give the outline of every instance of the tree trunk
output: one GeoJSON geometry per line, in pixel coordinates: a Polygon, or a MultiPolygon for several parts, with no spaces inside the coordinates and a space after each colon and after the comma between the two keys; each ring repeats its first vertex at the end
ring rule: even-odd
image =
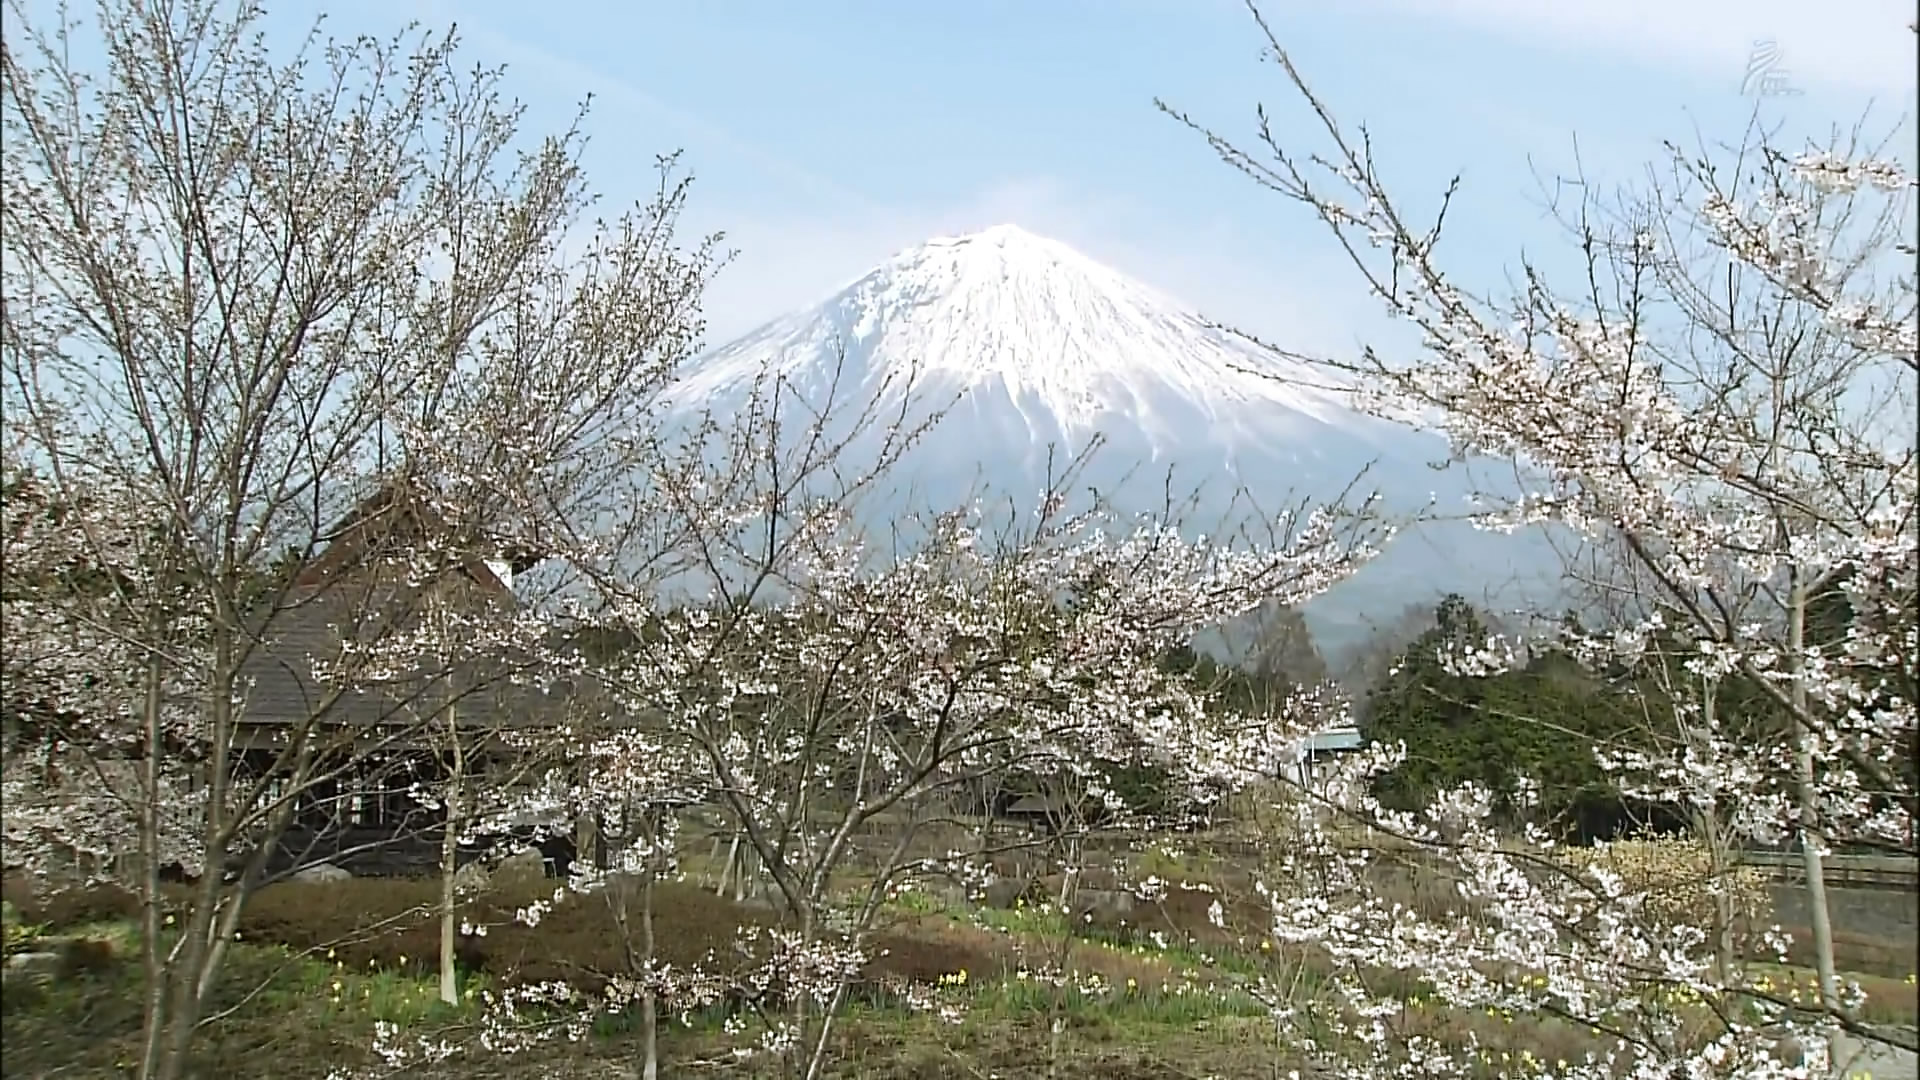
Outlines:
{"type": "Polygon", "coordinates": [[[1710,808],[1697,812],[1697,828],[1708,853],[1708,883],[1714,904],[1712,934],[1715,981],[1721,986],[1730,985],[1734,953],[1734,927],[1733,890],[1737,884],[1738,867],[1734,865],[1725,835],[1719,826],[1717,810],[1710,808]]]}
{"type": "Polygon", "coordinates": [[[981,796],[978,808],[982,814],[977,832],[979,849],[979,856],[983,862],[991,862],[995,824],[994,810],[995,790],[983,781],[980,791],[981,796]]]}
{"type": "MultiPolygon", "coordinates": [[[[206,703],[209,734],[208,787],[203,808],[201,875],[181,940],[170,950],[163,975],[167,988],[164,1016],[165,1035],[151,1080],[180,1080],[185,1074],[204,1001],[214,985],[225,943],[216,941],[229,835],[226,814],[231,765],[227,755],[233,720],[234,640],[228,625],[217,622],[212,631],[212,687],[206,703]]],[[[154,662],[146,707],[146,738],[149,757],[157,757],[167,751],[160,738],[159,661],[154,662]]],[[[234,894],[234,903],[244,900],[244,892],[234,894]]]]}
{"type": "Polygon", "coordinates": [[[575,820],[575,861],[595,869],[600,868],[598,815],[592,812],[584,812],[575,820]]]}
{"type": "Polygon", "coordinates": [[[736,903],[743,902],[749,894],[750,888],[749,877],[757,877],[758,866],[756,849],[750,844],[741,844],[739,852],[739,861],[735,870],[733,899],[736,903]]]}
{"type": "Polygon", "coordinates": [[[1080,845],[1077,837],[1069,837],[1064,844],[1065,863],[1059,898],[1059,907],[1063,914],[1069,912],[1075,895],[1080,866],[1080,845]]]}
{"type": "Polygon", "coordinates": [[[731,879],[733,878],[736,864],[740,851],[740,835],[737,831],[733,836],[727,852],[716,888],[716,896],[724,897],[731,879]]]}
{"type": "Polygon", "coordinates": [[[1807,721],[1808,697],[1804,681],[1804,646],[1807,600],[1804,572],[1797,567],[1791,569],[1788,639],[1789,660],[1794,677],[1791,686],[1793,710],[1799,822],[1797,831],[1805,875],[1815,963],[1823,1007],[1837,1011],[1838,999],[1830,911],[1825,887],[1819,800],[1812,734],[1807,721]]]}
{"type": "MultiPolygon", "coordinates": [[[[642,994],[642,1035],[644,1050],[643,1080],[658,1080],[658,1001],[656,989],[650,972],[642,994]]],[[[653,920],[654,853],[651,845],[658,840],[658,829],[650,814],[646,822],[649,829],[649,864],[643,881],[641,920],[642,942],[648,964],[652,967],[656,949],[653,920]]]]}
{"type": "Polygon", "coordinates": [[[460,827],[463,819],[462,805],[464,798],[464,755],[460,740],[454,709],[450,706],[447,713],[451,750],[451,771],[444,803],[444,825],[440,855],[440,899],[439,984],[440,1000],[449,1005],[459,1004],[456,965],[455,884],[460,827]]]}
{"type": "MultiPolygon", "coordinates": [[[[1732,888],[1736,887],[1738,867],[1734,865],[1728,835],[1721,825],[1719,804],[1715,803],[1696,811],[1696,829],[1708,855],[1708,884],[1714,904],[1712,938],[1716,982],[1723,987],[1729,985],[1734,957],[1734,917],[1732,888]]],[[[1702,726],[1707,733],[1716,730],[1718,725],[1716,682],[1707,678],[1702,685],[1702,726]]],[[[1690,744],[1695,741],[1691,732],[1684,729],[1681,736],[1690,744]]]]}
{"type": "Polygon", "coordinates": [[[158,1075],[161,1057],[162,1035],[166,1018],[165,999],[167,963],[162,954],[160,936],[162,922],[159,885],[160,844],[158,807],[160,747],[159,716],[160,674],[156,660],[147,667],[145,693],[145,737],[147,752],[143,768],[143,789],[138,826],[143,900],[143,963],[145,978],[145,999],[143,1007],[143,1045],[139,1075],[146,1078],[158,1075]]]}
{"type": "Polygon", "coordinates": [[[150,1080],[180,1080],[184,1077],[194,1035],[198,1027],[200,998],[196,992],[202,981],[198,977],[208,953],[220,885],[221,869],[216,863],[203,867],[203,876],[197,889],[190,917],[182,929],[182,938],[171,952],[166,966],[167,1000],[165,1006],[164,1038],[157,1067],[150,1080]]]}

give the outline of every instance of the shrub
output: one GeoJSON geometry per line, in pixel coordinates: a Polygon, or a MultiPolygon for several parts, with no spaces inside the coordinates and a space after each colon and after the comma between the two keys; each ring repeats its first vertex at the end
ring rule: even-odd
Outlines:
{"type": "Polygon", "coordinates": [[[65,886],[49,890],[36,889],[30,879],[9,874],[0,890],[0,894],[13,908],[21,922],[41,925],[56,930],[94,923],[109,922],[137,918],[141,910],[141,902],[134,893],[115,885],[65,886]]]}
{"type": "Polygon", "coordinates": [[[39,924],[26,922],[11,901],[0,901],[0,927],[4,927],[4,954],[10,955],[16,952],[30,950],[35,942],[45,933],[45,927],[39,924]]]}
{"type": "Polygon", "coordinates": [[[1735,928],[1754,926],[1771,918],[1772,906],[1765,876],[1752,867],[1724,867],[1716,883],[1709,850],[1694,838],[1669,836],[1632,839],[1571,850],[1577,870],[1605,869],[1618,876],[1623,889],[1630,894],[1645,894],[1643,911],[1655,927],[1686,925],[1712,927],[1715,921],[1715,887],[1728,889],[1735,928]]]}

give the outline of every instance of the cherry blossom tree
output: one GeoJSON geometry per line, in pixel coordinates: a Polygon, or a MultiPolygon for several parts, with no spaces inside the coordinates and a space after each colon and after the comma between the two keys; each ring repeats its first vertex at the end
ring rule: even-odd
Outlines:
{"type": "Polygon", "coordinates": [[[389,654],[403,652],[425,660],[387,678],[363,680],[362,686],[395,694],[405,728],[429,749],[437,768],[422,779],[412,770],[393,769],[383,786],[402,790],[422,818],[420,832],[438,839],[439,994],[445,1004],[458,1005],[456,950],[460,936],[461,850],[485,849],[520,831],[530,790],[545,790],[553,770],[564,768],[570,744],[593,720],[587,714],[597,702],[584,680],[585,658],[563,644],[547,612],[501,610],[500,597],[492,605],[456,604],[443,595],[420,603],[405,644],[397,633],[381,642],[389,654]]]}
{"type": "MultiPolygon", "coordinates": [[[[330,719],[395,677],[424,678],[453,651],[408,611],[474,564],[509,550],[547,554],[564,569],[592,542],[606,547],[641,534],[635,517],[608,525],[604,513],[650,453],[652,400],[701,332],[697,300],[714,263],[712,240],[682,248],[673,237],[687,182],[667,161],[655,199],[619,216],[591,221],[577,129],[531,142],[491,70],[461,71],[454,41],[438,36],[305,42],[284,55],[268,49],[255,4],[112,2],[90,23],[10,2],[0,56],[5,148],[0,210],[8,240],[0,321],[9,486],[32,484],[36,500],[7,504],[8,856],[42,867],[56,849],[120,857],[114,870],[145,900],[146,1038],[140,1076],[179,1077],[245,901],[298,800],[441,718],[382,719],[377,738],[359,738],[330,719]],[[247,758],[255,665],[288,620],[323,606],[340,647],[310,658],[318,686],[307,712],[279,723],[266,764],[247,758]],[[314,561],[349,508],[400,476],[441,527],[392,541],[352,573],[324,579],[275,569],[314,561]],[[190,873],[176,934],[162,933],[161,871],[177,861],[190,873]],[[86,814],[106,798],[121,810],[86,814]]],[[[543,656],[564,573],[516,581],[522,615],[462,622],[460,654],[543,656]]],[[[538,679],[565,675],[559,662],[526,664],[538,679]]]]}
{"type": "MultiPolygon", "coordinates": [[[[929,853],[919,839],[982,772],[1018,768],[1073,777],[1093,794],[1103,794],[1099,762],[1152,761],[1175,771],[1195,800],[1274,769],[1276,755],[1317,717],[1223,718],[1205,707],[1208,689],[1163,667],[1166,649],[1276,596],[1291,604],[1316,593],[1360,566],[1373,551],[1370,531],[1329,513],[1302,515],[1279,550],[1240,550],[1189,540],[1162,521],[1116,522],[1097,510],[1048,520],[1018,534],[995,533],[979,510],[947,512],[926,522],[917,542],[878,558],[845,512],[812,507],[791,548],[779,596],[757,605],[726,600],[659,609],[604,676],[645,722],[595,745],[589,783],[573,800],[653,798],[677,775],[682,797],[707,797],[733,822],[769,877],[782,927],[750,952],[762,961],[743,971],[666,972],[653,965],[643,891],[634,969],[616,974],[627,991],[590,995],[559,985],[521,992],[544,1004],[570,1003],[569,1026],[581,1013],[639,1003],[645,1021],[660,998],[697,1005],[728,985],[762,1021],[757,1046],[786,1056],[801,1076],[821,1073],[835,1017],[872,959],[867,939],[883,903],[931,872],[984,875],[972,852],[929,853]],[[890,827],[874,836],[865,827],[884,818],[890,827]],[[849,893],[845,871],[857,866],[857,886],[849,893]]],[[[662,817],[614,854],[610,867],[651,882],[672,858],[662,817]]],[[[588,871],[573,882],[573,893],[604,892],[616,905],[628,891],[588,871]]],[[[906,1001],[952,1009],[926,986],[897,986],[906,1001]]],[[[656,1068],[650,1036],[645,1071],[656,1068]]]]}
{"type": "MultiPolygon", "coordinates": [[[[127,724],[150,697],[155,739],[177,744],[194,737],[191,714],[182,706],[195,690],[189,663],[180,670],[147,665],[109,616],[130,599],[166,610],[180,602],[176,591],[157,578],[159,525],[137,506],[112,502],[112,487],[84,498],[64,499],[25,461],[16,442],[5,458],[5,643],[5,829],[8,869],[42,877],[77,874],[81,882],[111,877],[137,848],[145,861],[197,871],[200,865],[194,825],[200,795],[183,766],[187,759],[151,760],[144,775],[126,747],[139,741],[139,729],[127,724]],[[143,786],[157,797],[147,801],[136,794],[143,786]]],[[[179,659],[195,659],[195,626],[177,623],[170,645],[179,659]]]]}
{"type": "MultiPolygon", "coordinates": [[[[1359,816],[1445,868],[1463,902],[1445,917],[1398,911],[1367,893],[1366,854],[1309,845],[1325,873],[1317,895],[1273,895],[1275,937],[1311,946],[1356,971],[1418,971],[1429,999],[1458,1009],[1562,1019],[1604,1034],[1584,1059],[1545,1066],[1555,1076],[1797,1075],[1775,1052],[1790,1032],[1816,1068],[1838,1032],[1910,1046],[1913,1039],[1860,1021],[1858,991],[1835,972],[1821,861],[1837,842],[1913,853],[1916,551],[1914,185],[1912,170],[1857,134],[1793,151],[1752,130],[1738,146],[1671,147],[1667,166],[1612,211],[1590,201],[1566,215],[1586,273],[1567,282],[1530,263],[1511,299],[1478,299],[1443,268],[1439,216],[1430,227],[1406,217],[1364,135],[1338,122],[1256,9],[1267,52],[1304,104],[1305,129],[1282,130],[1262,109],[1251,149],[1168,107],[1230,165],[1323,222],[1373,297],[1422,335],[1415,356],[1310,357],[1361,381],[1360,406],[1442,431],[1461,457],[1512,458],[1532,480],[1524,497],[1494,502],[1485,525],[1508,530],[1548,522],[1585,540],[1574,575],[1609,597],[1596,624],[1549,623],[1560,644],[1592,667],[1674,664],[1653,739],[1602,756],[1626,791],[1688,808],[1745,843],[1791,840],[1801,853],[1811,898],[1819,1001],[1787,1002],[1751,966],[1714,963],[1715,928],[1663,925],[1646,914],[1646,895],[1607,870],[1578,869],[1540,836],[1500,836],[1487,824],[1488,792],[1446,791],[1422,814],[1384,814],[1366,792],[1365,773],[1392,764],[1386,747],[1301,806],[1301,835],[1318,836],[1327,816],[1359,816]],[[1737,679],[1756,689],[1778,725],[1715,706],[1717,690],[1737,679]]],[[[1358,975],[1340,982],[1351,1075],[1439,1075],[1485,1067],[1472,1044],[1395,1031],[1409,998],[1358,975]]],[[[1525,654],[1497,638],[1446,658],[1456,671],[1488,673],[1525,654]]],[[[1512,1061],[1512,1073],[1539,1073],[1543,1063],[1512,1061]]]]}
{"type": "MultiPolygon", "coordinates": [[[[1284,739],[1253,722],[1234,732],[1211,729],[1202,691],[1168,675],[1157,661],[1170,645],[1275,597],[1297,603],[1362,564],[1386,532],[1333,506],[1267,523],[1266,544],[1224,546],[1184,541],[1169,521],[1113,522],[1099,506],[1067,514],[1072,468],[1045,495],[1039,520],[1018,529],[980,506],[898,522],[884,541],[862,526],[858,506],[939,413],[910,426],[908,404],[883,412],[889,386],[805,393],[769,376],[738,415],[700,417],[646,441],[647,467],[625,473],[616,509],[558,514],[542,488],[476,477],[474,486],[504,492],[507,517],[553,525],[540,541],[576,588],[569,617],[578,636],[597,642],[584,662],[606,699],[605,724],[569,733],[569,767],[512,796],[502,815],[641,819],[609,843],[602,867],[582,863],[552,903],[607,903],[627,957],[619,970],[583,973],[591,984],[520,987],[497,998],[488,1046],[523,1047],[578,1030],[599,1011],[637,1009],[643,1022],[642,1074],[658,1071],[655,1014],[691,1010],[728,992],[759,1012],[761,1047],[793,1056],[801,1071],[818,1072],[836,1011],[864,967],[863,940],[882,901],[932,869],[979,872],[960,858],[927,857],[913,842],[965,784],[1019,767],[1054,768],[1099,785],[1085,763],[1151,756],[1188,778],[1195,793],[1218,791],[1220,778],[1257,768],[1284,739]],[[721,956],[699,970],[667,970],[656,961],[651,922],[652,883],[677,872],[678,803],[716,808],[768,876],[783,928],[746,946],[749,968],[721,956]],[[865,826],[883,817],[906,826],[877,853],[860,852],[863,890],[849,898],[841,880],[865,826]]],[[[472,475],[451,450],[435,471],[472,475]]],[[[537,922],[551,905],[543,902],[518,914],[537,922]]]]}

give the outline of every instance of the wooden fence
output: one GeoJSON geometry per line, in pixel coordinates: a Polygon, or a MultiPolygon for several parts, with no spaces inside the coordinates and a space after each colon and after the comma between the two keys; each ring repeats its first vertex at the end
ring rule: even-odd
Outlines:
{"type": "MultiPolygon", "coordinates": [[[[1920,859],[1911,856],[1834,854],[1824,860],[1823,877],[1830,888],[1865,889],[1920,892],[1920,859]]],[[[1170,837],[1114,831],[1094,832],[1086,837],[1090,843],[1122,846],[1171,839],[1184,846],[1234,857],[1258,856],[1264,845],[1254,838],[1217,833],[1170,837]]],[[[1745,851],[1736,855],[1741,863],[1763,871],[1774,883],[1792,885],[1804,882],[1802,858],[1797,852],[1745,851]]],[[[1402,845],[1377,835],[1354,841],[1359,844],[1391,849],[1402,845]]]]}
{"type": "MultiPolygon", "coordinates": [[[[1269,845],[1256,837],[1228,830],[1159,833],[1120,829],[1093,829],[1081,835],[1082,843],[1091,849],[1111,851],[1168,843],[1182,849],[1235,859],[1258,858],[1269,845]]],[[[1829,855],[1823,864],[1826,883],[1832,888],[1920,891],[1920,858],[1895,855],[1829,855]]],[[[1775,883],[1793,885],[1805,879],[1798,853],[1748,850],[1739,854],[1740,861],[1763,871],[1775,883]]],[[[709,807],[687,812],[688,833],[703,838],[732,836],[723,814],[709,807]]],[[[1388,850],[1406,846],[1387,835],[1356,828],[1348,839],[1354,845],[1388,850]]],[[[871,819],[860,832],[865,835],[889,835],[902,826],[888,814],[871,819]]],[[[984,822],[969,815],[951,815],[944,820],[949,827],[979,828],[984,822]]],[[[1009,833],[1021,827],[1019,822],[999,820],[996,828],[1009,833]]],[[[832,824],[836,820],[830,815],[821,815],[820,824],[832,824]]]]}
{"type": "MultiPolygon", "coordinates": [[[[1885,855],[1830,855],[1824,860],[1823,876],[1829,888],[1882,889],[1900,891],[1920,891],[1920,858],[1885,855]]],[[[1792,852],[1747,852],[1741,857],[1747,864],[1765,870],[1774,881],[1784,884],[1798,884],[1804,882],[1804,871],[1800,854],[1792,852]]]]}

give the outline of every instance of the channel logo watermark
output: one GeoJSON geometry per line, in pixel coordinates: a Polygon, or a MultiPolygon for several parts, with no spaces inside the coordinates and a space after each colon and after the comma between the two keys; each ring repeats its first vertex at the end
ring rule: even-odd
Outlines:
{"type": "Polygon", "coordinates": [[[1783,53],[1777,41],[1773,39],[1761,39],[1754,42],[1750,53],[1745,75],[1741,83],[1741,95],[1750,97],[1799,95],[1802,91],[1793,83],[1790,71],[1785,67],[1783,53]]]}

